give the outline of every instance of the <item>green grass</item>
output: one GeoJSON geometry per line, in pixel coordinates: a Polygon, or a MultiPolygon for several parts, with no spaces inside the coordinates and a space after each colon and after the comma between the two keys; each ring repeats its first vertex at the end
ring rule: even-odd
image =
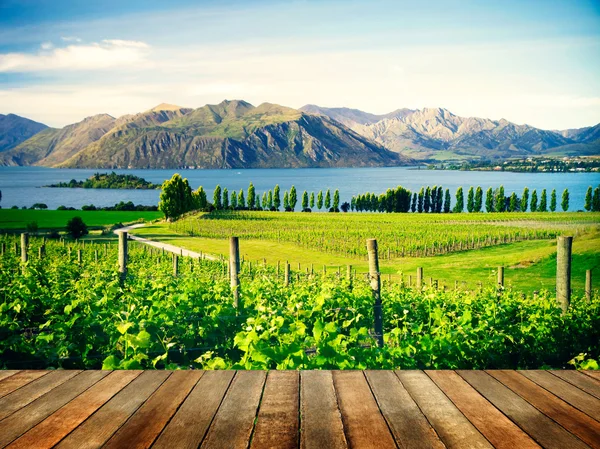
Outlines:
{"type": "Polygon", "coordinates": [[[36,210],[10,209],[0,209],[0,230],[7,230],[14,231],[25,229],[30,222],[36,222],[40,230],[54,229],[59,230],[64,229],[68,220],[75,216],[81,217],[88,227],[100,227],[109,226],[118,223],[128,223],[140,220],[154,220],[163,217],[162,212],[148,211],[80,211],[36,210]]]}
{"type": "MultiPolygon", "coordinates": [[[[423,267],[426,281],[431,277],[453,289],[455,280],[460,282],[461,287],[476,288],[479,281],[487,284],[495,282],[497,266],[505,266],[505,285],[526,292],[544,289],[553,289],[555,284],[556,244],[554,239],[524,241],[430,257],[402,257],[385,260],[383,256],[379,266],[385,280],[390,276],[395,280],[399,280],[399,273],[403,273],[406,281],[411,274],[414,280],[417,267],[423,267]]],[[[510,223],[514,226],[532,228],[548,226],[566,233],[577,233],[573,247],[573,289],[576,294],[581,294],[584,288],[585,270],[592,269],[597,273],[600,266],[600,231],[592,224],[594,217],[589,214],[470,214],[453,214],[447,217],[438,215],[429,216],[429,221],[439,221],[439,233],[450,232],[459,222],[465,222],[469,226],[475,226],[496,220],[498,225],[504,226],[510,223]]],[[[254,238],[247,236],[240,239],[240,253],[247,260],[262,261],[265,257],[268,264],[289,261],[293,270],[297,269],[299,262],[303,271],[313,263],[315,270],[322,270],[323,265],[328,265],[330,271],[341,265],[343,273],[346,265],[351,264],[360,274],[368,271],[365,257],[350,257],[340,254],[322,252],[315,249],[306,248],[290,242],[254,238]]],[[[332,230],[347,226],[350,220],[368,220],[379,223],[381,232],[397,227],[400,221],[409,221],[420,227],[428,221],[427,215],[385,214],[328,214],[272,214],[272,220],[281,222],[282,226],[293,226],[293,222],[306,220],[307,232],[311,221],[325,221],[332,230]]],[[[195,251],[228,257],[229,243],[225,236],[218,238],[194,237],[176,232],[177,227],[161,221],[133,231],[136,235],[173,244],[195,251]]]]}

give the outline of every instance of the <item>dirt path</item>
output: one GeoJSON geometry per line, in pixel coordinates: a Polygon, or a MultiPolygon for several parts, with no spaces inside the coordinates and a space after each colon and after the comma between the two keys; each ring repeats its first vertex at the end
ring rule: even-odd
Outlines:
{"type": "Polygon", "coordinates": [[[131,234],[130,231],[131,230],[145,226],[144,223],[137,224],[123,227],[114,231],[115,235],[121,232],[128,232],[128,238],[160,249],[186,257],[199,258],[201,257],[210,260],[217,260],[216,256],[204,253],[199,253],[182,248],[177,246],[155,241],[131,234]]]}

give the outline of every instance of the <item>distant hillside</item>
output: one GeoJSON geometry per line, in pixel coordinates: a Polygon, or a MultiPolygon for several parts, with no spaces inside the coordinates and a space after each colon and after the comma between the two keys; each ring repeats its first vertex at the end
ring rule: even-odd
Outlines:
{"type": "Polygon", "coordinates": [[[114,129],[59,166],[64,167],[143,168],[176,168],[183,167],[206,168],[261,168],[373,166],[402,165],[408,160],[361,136],[329,118],[308,115],[293,109],[266,103],[255,107],[244,101],[225,101],[217,105],[209,105],[180,114],[158,126],[141,128],[121,127],[114,129]]]}
{"type": "Polygon", "coordinates": [[[600,137],[600,124],[593,127],[562,131],[548,131],[525,125],[517,125],[504,119],[497,121],[473,117],[460,117],[443,108],[427,108],[419,110],[400,109],[389,114],[375,115],[356,110],[344,108],[324,108],[313,105],[307,105],[300,109],[310,113],[326,115],[345,124],[358,133],[383,145],[390,150],[418,159],[487,158],[502,158],[532,154],[600,154],[598,150],[598,141],[600,137]]]}
{"type": "Polygon", "coordinates": [[[0,113],[0,153],[11,149],[43,130],[47,128],[47,126],[29,119],[13,114],[4,115],[0,113]]]}

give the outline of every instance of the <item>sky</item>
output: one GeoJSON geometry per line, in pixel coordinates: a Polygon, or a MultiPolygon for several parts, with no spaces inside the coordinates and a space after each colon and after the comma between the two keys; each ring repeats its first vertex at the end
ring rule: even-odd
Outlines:
{"type": "Polygon", "coordinates": [[[101,112],[116,116],[143,111],[163,102],[194,108],[228,99],[243,99],[255,105],[266,102],[297,108],[309,103],[329,107],[348,107],[379,114],[402,108],[443,107],[458,115],[502,119],[547,129],[579,128],[600,123],[600,0],[541,1],[433,0],[424,1],[380,0],[245,0],[205,1],[105,0],[101,2],[66,0],[0,0],[0,113],[14,113],[58,128],[101,112]]]}

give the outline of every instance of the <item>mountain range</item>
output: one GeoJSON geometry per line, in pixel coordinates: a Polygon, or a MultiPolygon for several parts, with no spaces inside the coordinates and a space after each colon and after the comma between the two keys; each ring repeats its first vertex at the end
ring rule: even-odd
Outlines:
{"type": "Polygon", "coordinates": [[[347,108],[328,108],[312,105],[294,109],[274,104],[264,103],[256,107],[242,100],[225,101],[215,105],[207,105],[194,109],[164,103],[144,112],[115,118],[107,114],[99,114],[59,129],[50,127],[13,114],[0,115],[0,165],[33,165],[76,168],[268,168],[392,166],[412,164],[419,160],[440,160],[474,158],[490,159],[530,155],[600,155],[600,124],[593,127],[560,131],[549,131],[501,120],[459,117],[442,108],[402,109],[380,115],[347,108]]]}

